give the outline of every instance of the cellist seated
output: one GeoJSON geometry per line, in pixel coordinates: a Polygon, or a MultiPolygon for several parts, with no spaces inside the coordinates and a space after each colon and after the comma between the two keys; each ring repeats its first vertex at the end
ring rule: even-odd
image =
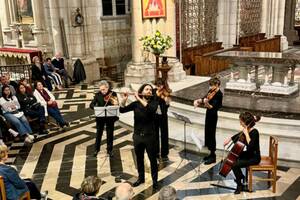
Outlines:
{"type": "Polygon", "coordinates": [[[259,164],[261,159],[259,141],[259,134],[258,130],[254,127],[256,123],[261,119],[259,118],[261,117],[252,115],[250,112],[244,112],[240,114],[239,118],[242,131],[242,132],[235,135],[230,138],[226,139],[224,142],[224,147],[232,141],[235,143],[238,141],[245,143],[245,147],[240,155],[232,166],[232,170],[234,174],[236,179],[235,180],[237,184],[237,187],[234,193],[234,194],[238,194],[242,191],[243,187],[242,180],[246,179],[241,170],[241,168],[245,168],[252,165],[255,165],[259,164]]]}

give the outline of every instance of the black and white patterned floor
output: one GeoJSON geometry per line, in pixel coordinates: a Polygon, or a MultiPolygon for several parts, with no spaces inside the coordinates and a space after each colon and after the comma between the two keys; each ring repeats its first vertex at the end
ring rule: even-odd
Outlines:
{"type": "MultiPolygon", "coordinates": [[[[136,180],[137,176],[135,157],[133,150],[132,135],[132,130],[117,123],[115,128],[114,145],[114,158],[109,158],[106,154],[106,142],[105,133],[102,142],[101,151],[96,158],[92,156],[94,148],[95,136],[95,122],[92,117],[92,112],[88,107],[90,102],[93,97],[94,87],[90,87],[83,85],[55,94],[58,99],[59,106],[66,119],[72,122],[71,126],[66,132],[58,131],[53,131],[48,135],[38,138],[36,142],[31,146],[26,146],[22,143],[15,143],[11,145],[9,153],[10,162],[18,167],[21,177],[27,177],[32,178],[42,190],[48,190],[50,199],[57,200],[65,200],[72,199],[72,195],[77,192],[84,177],[91,175],[99,175],[104,182],[98,194],[104,197],[113,197],[115,189],[120,183],[125,181],[132,182],[136,180]]],[[[177,188],[179,199],[280,199],[284,200],[299,199],[300,173],[300,169],[281,166],[278,170],[277,193],[272,193],[267,183],[263,182],[255,182],[254,187],[254,192],[250,193],[242,193],[239,195],[233,195],[233,191],[228,189],[212,186],[212,183],[235,187],[234,178],[231,174],[225,180],[217,175],[220,163],[220,158],[216,159],[218,163],[206,166],[201,163],[203,155],[189,152],[185,154],[183,150],[175,146],[170,146],[170,162],[159,163],[159,181],[160,187],[167,185],[171,185],[177,188]]],[[[150,167],[148,159],[146,159],[146,183],[134,189],[135,194],[134,199],[157,199],[158,191],[153,191],[150,171],[150,167]]],[[[263,173],[259,173],[254,176],[267,176],[263,173]]]]}

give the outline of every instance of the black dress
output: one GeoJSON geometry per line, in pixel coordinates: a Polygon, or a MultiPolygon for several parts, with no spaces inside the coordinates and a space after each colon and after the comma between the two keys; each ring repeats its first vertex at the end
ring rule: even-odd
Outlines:
{"type": "MultiPolygon", "coordinates": [[[[244,177],[242,173],[241,168],[244,168],[253,165],[259,164],[259,163],[261,159],[259,141],[259,133],[257,129],[252,129],[249,133],[250,138],[250,142],[249,145],[246,141],[244,142],[246,146],[244,151],[242,152],[238,158],[236,163],[235,164],[232,168],[232,170],[235,175],[237,183],[239,186],[241,183],[241,179],[245,178],[244,177]]],[[[232,137],[232,141],[235,142],[238,140],[239,134],[237,134],[232,137]]]]}
{"type": "MultiPolygon", "coordinates": [[[[167,114],[169,106],[170,105],[166,104],[165,100],[161,98],[156,96],[156,100],[158,101],[158,107],[159,112],[156,112],[155,119],[155,126],[157,145],[157,157],[159,156],[158,154],[160,153],[162,158],[167,157],[169,153],[169,142],[168,119],[168,114],[167,114]],[[159,136],[159,129],[161,133],[161,139],[159,136]],[[160,151],[160,147],[161,147],[161,151],[160,151]]],[[[156,94],[157,89],[156,88],[153,92],[153,94],[156,94]]]]}
{"type": "Polygon", "coordinates": [[[213,153],[216,151],[216,129],[218,117],[218,111],[222,106],[223,93],[222,93],[220,89],[219,89],[213,97],[214,98],[210,99],[208,103],[213,106],[211,109],[207,109],[206,111],[205,124],[205,146],[207,146],[209,150],[213,153]]]}
{"type": "Polygon", "coordinates": [[[137,163],[139,179],[144,180],[145,179],[144,160],[144,153],[146,149],[146,151],[150,161],[151,167],[151,171],[152,179],[153,183],[157,183],[158,173],[158,167],[156,157],[157,151],[156,146],[155,122],[154,124],[155,118],[155,114],[158,106],[158,102],[156,100],[150,100],[145,108],[139,101],[133,102],[127,106],[123,107],[120,107],[120,112],[123,113],[131,111],[134,111],[134,131],[133,138],[135,154],[136,154],[137,163]]]}
{"type": "MultiPolygon", "coordinates": [[[[118,117],[96,117],[96,130],[97,128],[96,137],[95,151],[99,152],[100,151],[101,139],[103,134],[104,126],[105,125],[106,126],[107,140],[107,152],[109,153],[112,151],[113,147],[113,140],[114,124],[118,119],[118,117]]],[[[104,98],[106,95],[102,95],[102,93],[98,92],[90,104],[90,108],[93,109],[96,107],[112,106],[113,105],[109,100],[107,104],[104,98]]],[[[108,91],[107,95],[109,95],[111,92],[112,97],[117,98],[117,94],[114,92],[108,91]]]]}

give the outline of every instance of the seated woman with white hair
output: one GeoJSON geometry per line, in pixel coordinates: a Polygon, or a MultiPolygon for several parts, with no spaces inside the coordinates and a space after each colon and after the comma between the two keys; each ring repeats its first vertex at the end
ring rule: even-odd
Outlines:
{"type": "Polygon", "coordinates": [[[176,190],[174,187],[170,186],[165,186],[162,188],[161,189],[159,193],[159,200],[175,200],[177,199],[177,195],[176,190]]]}

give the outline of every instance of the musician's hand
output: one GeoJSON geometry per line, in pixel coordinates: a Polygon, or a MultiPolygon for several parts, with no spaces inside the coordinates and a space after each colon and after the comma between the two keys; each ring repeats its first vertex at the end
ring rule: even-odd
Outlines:
{"type": "Polygon", "coordinates": [[[141,99],[140,98],[138,92],[135,92],[134,95],[137,100],[141,99]]]}
{"type": "Polygon", "coordinates": [[[165,101],[167,105],[169,105],[171,100],[170,97],[165,97],[164,100],[165,101]]]}
{"type": "Polygon", "coordinates": [[[209,100],[206,98],[204,98],[203,101],[204,104],[207,104],[209,100]]]}
{"type": "Polygon", "coordinates": [[[229,138],[225,139],[225,140],[223,144],[224,146],[228,145],[231,140],[230,136],[229,138]]]}

